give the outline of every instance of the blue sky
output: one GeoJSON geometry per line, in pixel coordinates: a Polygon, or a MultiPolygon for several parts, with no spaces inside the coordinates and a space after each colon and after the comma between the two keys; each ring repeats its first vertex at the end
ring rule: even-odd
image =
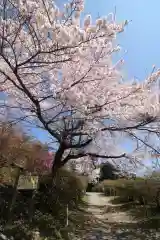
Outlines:
{"type": "Polygon", "coordinates": [[[86,4],[85,11],[86,14],[91,13],[94,20],[98,15],[105,16],[109,13],[114,11],[116,5],[116,11],[117,21],[132,20],[132,22],[126,27],[125,32],[121,33],[118,38],[118,42],[123,48],[123,49],[128,51],[124,58],[125,60],[125,71],[127,74],[128,78],[134,77],[134,76],[140,79],[144,79],[147,74],[151,72],[152,66],[154,64],[160,67],[160,58],[159,60],[160,52],[160,32],[159,28],[160,16],[159,12],[160,6],[160,1],[158,0],[149,1],[145,0],[135,0],[131,1],[127,0],[101,0],[97,1],[91,0],[86,0],[86,4]]]}
{"type": "MultiPolygon", "coordinates": [[[[115,11],[116,6],[116,13],[117,21],[132,20],[126,28],[124,32],[119,35],[117,41],[122,47],[124,51],[127,50],[127,54],[124,55],[125,64],[124,68],[124,72],[125,76],[129,79],[135,77],[142,80],[151,72],[152,67],[154,64],[158,67],[160,67],[160,58],[159,60],[160,53],[160,49],[159,45],[160,41],[160,33],[159,28],[160,16],[159,11],[160,5],[160,1],[156,0],[152,1],[140,0],[128,1],[130,0],[102,0],[96,1],[90,0],[86,0],[85,14],[91,13],[94,20],[98,16],[104,16],[109,13],[115,11]]],[[[125,146],[127,151],[131,151],[132,148],[130,144],[126,143],[125,146]]],[[[151,166],[151,160],[145,159],[145,165],[151,166]]],[[[139,170],[140,175],[144,170],[139,170]]]]}
{"type": "MultiPolygon", "coordinates": [[[[91,14],[94,20],[99,16],[105,16],[109,13],[114,11],[116,6],[116,13],[117,21],[132,20],[132,22],[126,27],[125,31],[118,36],[117,43],[121,45],[124,50],[127,50],[127,54],[124,55],[125,62],[124,71],[125,75],[128,79],[135,77],[142,80],[150,73],[154,63],[158,67],[160,67],[160,32],[159,28],[160,16],[159,12],[160,6],[160,1],[158,0],[149,1],[145,0],[132,0],[134,1],[126,0],[98,0],[100,1],[92,0],[86,0],[85,10],[84,13],[87,14],[91,14]]],[[[39,131],[35,129],[34,134],[42,141],[46,140],[45,136],[39,131]]],[[[129,151],[130,147],[128,144],[127,148],[129,151]]],[[[145,164],[149,164],[148,160],[145,164]]]]}

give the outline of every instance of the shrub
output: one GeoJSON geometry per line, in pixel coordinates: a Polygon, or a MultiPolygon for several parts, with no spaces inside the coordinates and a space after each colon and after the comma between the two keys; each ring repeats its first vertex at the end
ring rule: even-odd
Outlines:
{"type": "MultiPolygon", "coordinates": [[[[46,234],[53,236],[57,230],[59,231],[60,229],[65,227],[66,221],[66,208],[68,203],[69,212],[76,212],[79,205],[82,201],[82,198],[88,182],[86,177],[81,176],[77,176],[75,173],[67,171],[66,169],[59,169],[59,170],[53,179],[50,175],[42,176],[40,177],[38,190],[34,199],[32,199],[31,191],[28,190],[18,191],[17,200],[13,207],[13,211],[12,226],[15,229],[20,229],[17,226],[17,222],[20,218],[19,224],[23,226],[25,221],[25,228],[27,232],[36,227],[40,231],[42,235],[46,236],[46,234]],[[32,214],[32,222],[29,221],[32,214]],[[33,209],[31,209],[32,204],[33,203],[33,209]]],[[[8,204],[12,198],[13,188],[11,185],[8,189],[6,185],[5,187],[1,188],[1,201],[4,203],[0,205],[1,211],[1,224],[3,224],[3,217],[7,216],[8,210],[8,204]]],[[[18,230],[14,231],[14,235],[17,235],[18,230]]],[[[6,183],[11,183],[12,182],[6,180],[6,183]]],[[[22,239],[22,235],[21,237],[16,239],[22,239]]]]}
{"type": "Polygon", "coordinates": [[[7,167],[3,167],[1,168],[0,169],[0,181],[2,184],[13,185],[14,182],[17,175],[17,168],[7,167]]]}
{"type": "Polygon", "coordinates": [[[115,195],[119,196],[121,200],[124,199],[125,201],[132,200],[137,201],[141,204],[148,203],[146,204],[152,205],[156,205],[159,209],[160,205],[160,181],[155,179],[139,179],[141,178],[134,180],[127,180],[123,179],[115,180],[106,180],[97,185],[94,189],[94,190],[102,192],[106,194],[107,195],[115,195]]]}
{"type": "Polygon", "coordinates": [[[65,204],[69,204],[71,206],[77,206],[78,204],[81,200],[85,190],[86,190],[88,182],[86,177],[80,176],[78,176],[74,173],[67,170],[61,167],[54,178],[54,179],[49,175],[41,177],[39,183],[39,193],[41,197],[41,202],[44,194],[49,201],[49,205],[52,206],[52,204],[51,203],[63,205],[65,204]]]}

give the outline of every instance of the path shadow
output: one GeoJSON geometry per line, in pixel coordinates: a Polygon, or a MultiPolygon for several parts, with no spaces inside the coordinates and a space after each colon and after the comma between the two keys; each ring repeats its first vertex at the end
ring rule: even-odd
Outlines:
{"type": "Polygon", "coordinates": [[[154,221],[151,225],[155,227],[150,228],[150,224],[148,227],[148,221],[144,222],[132,223],[124,223],[110,222],[107,220],[94,219],[94,216],[90,216],[92,221],[88,224],[86,232],[84,227],[81,231],[82,235],[81,239],[88,240],[94,239],[97,240],[155,240],[160,239],[160,233],[159,226],[156,225],[154,221]]]}
{"type": "Polygon", "coordinates": [[[148,230],[148,227],[145,222],[143,223],[116,223],[105,221],[100,221],[99,223],[102,229],[102,225],[104,228],[103,234],[107,237],[109,233],[111,235],[110,239],[118,239],[123,240],[121,239],[128,240],[142,240],[151,239],[149,240],[159,239],[158,237],[158,233],[160,238],[160,233],[157,228],[150,229],[150,227],[148,230]],[[107,227],[108,226],[110,227],[107,227]]]}
{"type": "Polygon", "coordinates": [[[117,197],[115,198],[110,200],[109,204],[113,204],[114,211],[118,213],[119,212],[126,212],[127,215],[131,216],[132,219],[138,221],[139,224],[143,224],[140,226],[143,227],[147,226],[148,229],[160,228],[160,211],[156,206],[152,205],[140,205],[139,203],[135,202],[130,202],[124,201],[124,199],[117,197]]]}
{"type": "MultiPolygon", "coordinates": [[[[111,222],[108,216],[113,214],[108,214],[105,210],[104,206],[93,205],[89,205],[89,209],[96,208],[101,214],[104,209],[103,219],[98,219],[94,217],[94,211],[92,215],[90,211],[90,219],[91,217],[90,225],[87,226],[87,232],[83,229],[81,230],[83,234],[81,239],[92,240],[90,239],[101,240],[155,240],[160,239],[160,218],[157,214],[156,208],[147,207],[147,218],[146,215],[146,209],[142,205],[137,205],[133,202],[125,202],[122,200],[121,202],[115,198],[111,198],[109,202],[110,206],[115,209],[113,210],[118,214],[124,212],[132,218],[131,222],[117,222],[115,217],[111,222]],[[134,218],[135,222],[132,221],[134,218]]],[[[104,197],[106,195],[100,194],[104,197]]],[[[106,203],[107,206],[107,200],[106,203]]]]}

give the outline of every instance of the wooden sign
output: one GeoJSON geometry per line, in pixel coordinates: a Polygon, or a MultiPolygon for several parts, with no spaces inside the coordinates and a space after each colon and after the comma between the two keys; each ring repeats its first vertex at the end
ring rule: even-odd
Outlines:
{"type": "Polygon", "coordinates": [[[39,180],[38,176],[26,176],[22,175],[19,177],[18,186],[18,190],[33,190],[38,188],[38,180],[39,180]]]}

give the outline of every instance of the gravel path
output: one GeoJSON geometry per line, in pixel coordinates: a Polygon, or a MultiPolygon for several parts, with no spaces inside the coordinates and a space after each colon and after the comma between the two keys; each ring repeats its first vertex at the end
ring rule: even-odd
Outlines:
{"type": "Polygon", "coordinates": [[[92,216],[91,217],[93,221],[94,218],[94,220],[90,227],[88,227],[87,231],[88,232],[83,235],[82,239],[85,240],[153,240],[160,239],[160,231],[154,229],[150,230],[142,228],[140,228],[138,221],[133,220],[127,213],[127,212],[120,211],[116,212],[114,210],[115,205],[111,204],[110,201],[114,198],[112,197],[107,197],[99,193],[87,193],[87,201],[88,205],[87,214],[92,216]]]}

